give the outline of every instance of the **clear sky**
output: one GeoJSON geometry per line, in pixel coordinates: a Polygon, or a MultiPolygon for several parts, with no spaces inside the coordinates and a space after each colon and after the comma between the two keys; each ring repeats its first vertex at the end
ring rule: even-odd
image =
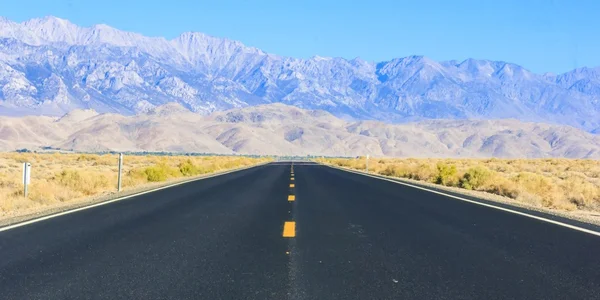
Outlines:
{"type": "Polygon", "coordinates": [[[51,15],[67,19],[78,25],[87,26],[102,23],[124,30],[138,32],[145,35],[172,38],[186,31],[196,31],[237,40],[275,54],[304,58],[315,55],[351,58],[358,57],[370,61],[380,61],[411,55],[424,55],[437,60],[476,58],[508,61],[519,64],[535,72],[564,72],[577,67],[600,67],[600,1],[574,0],[437,0],[404,1],[400,0],[337,1],[321,0],[270,0],[256,1],[210,0],[175,0],[165,1],[143,0],[0,0],[0,15],[16,21],[51,15]]]}

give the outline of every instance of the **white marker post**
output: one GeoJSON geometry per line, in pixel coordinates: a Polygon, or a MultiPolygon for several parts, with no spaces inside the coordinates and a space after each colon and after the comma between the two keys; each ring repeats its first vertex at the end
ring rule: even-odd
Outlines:
{"type": "Polygon", "coordinates": [[[121,190],[122,184],[122,172],[123,158],[123,154],[121,153],[119,154],[118,167],[118,192],[122,191],[121,190]]]}
{"type": "Polygon", "coordinates": [[[23,166],[23,180],[22,180],[24,187],[24,197],[27,198],[28,196],[28,185],[30,184],[31,172],[31,164],[29,163],[24,163],[23,166]]]}
{"type": "Polygon", "coordinates": [[[368,173],[368,168],[369,170],[368,166],[369,160],[369,156],[367,153],[366,158],[366,173],[368,173]]]}

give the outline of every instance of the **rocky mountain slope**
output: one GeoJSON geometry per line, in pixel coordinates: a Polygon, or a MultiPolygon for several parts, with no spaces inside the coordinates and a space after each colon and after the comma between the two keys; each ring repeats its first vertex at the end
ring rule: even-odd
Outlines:
{"type": "Polygon", "coordinates": [[[33,150],[45,147],[82,151],[163,151],[182,152],[298,155],[335,155],[352,156],[369,154],[373,156],[428,157],[545,157],[600,158],[600,137],[572,127],[537,123],[528,123],[515,120],[432,120],[393,125],[375,121],[347,122],[321,110],[305,110],[282,104],[263,105],[214,113],[206,117],[192,112],[178,104],[170,103],[137,115],[127,116],[110,113],[100,114],[91,110],[75,110],[59,118],[41,116],[15,117],[0,117],[0,150],[5,151],[26,148],[33,150]]]}
{"type": "Polygon", "coordinates": [[[26,115],[30,114],[59,116],[74,109],[91,109],[103,113],[109,112],[129,115],[148,111],[163,104],[175,102],[197,113],[206,114],[216,111],[278,102],[308,109],[323,109],[345,119],[403,122],[431,119],[483,119],[514,118],[519,120],[569,125],[592,132],[600,132],[600,68],[582,68],[563,74],[535,74],[515,64],[495,61],[469,59],[461,62],[453,61],[438,62],[422,56],[405,57],[377,63],[356,59],[314,57],[306,60],[273,55],[234,41],[191,32],[185,33],[172,40],[121,31],[102,24],[84,29],[55,16],[18,23],[0,17],[0,115],[26,115]]]}

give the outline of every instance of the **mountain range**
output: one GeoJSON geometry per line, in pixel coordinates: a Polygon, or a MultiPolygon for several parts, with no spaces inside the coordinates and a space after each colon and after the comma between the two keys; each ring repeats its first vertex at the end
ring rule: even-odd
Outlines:
{"type": "Polygon", "coordinates": [[[345,120],[377,120],[396,123],[433,119],[507,119],[568,125],[594,133],[600,133],[600,68],[581,68],[562,74],[535,74],[516,64],[498,61],[468,59],[464,61],[437,61],[421,56],[412,56],[381,62],[370,62],[357,58],[351,60],[316,56],[309,59],[300,59],[273,55],[235,41],[193,32],[184,33],[172,40],[123,31],[104,25],[80,27],[57,17],[47,17],[19,23],[0,17],[0,115],[11,116],[35,115],[60,116],[75,109],[92,109],[100,113],[114,113],[129,115],[148,112],[167,103],[175,102],[189,110],[204,115],[217,111],[273,103],[289,104],[300,108],[325,110],[345,120]]]}
{"type": "Polygon", "coordinates": [[[354,156],[362,155],[404,157],[506,157],[516,158],[537,157],[600,158],[600,136],[569,126],[524,122],[514,120],[429,120],[399,124],[388,124],[377,121],[362,121],[348,122],[321,110],[306,110],[279,103],[240,108],[215,113],[205,116],[190,111],[177,103],[169,103],[132,116],[109,113],[100,114],[93,110],[74,110],[61,117],[36,116],[16,117],[0,117],[0,151],[9,151],[25,148],[32,150],[53,149],[96,152],[101,151],[157,151],[231,154],[304,155],[354,156]]]}

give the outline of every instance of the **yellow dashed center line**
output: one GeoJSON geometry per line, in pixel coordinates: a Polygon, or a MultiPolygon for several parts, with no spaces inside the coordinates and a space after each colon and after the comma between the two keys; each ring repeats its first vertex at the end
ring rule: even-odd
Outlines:
{"type": "Polygon", "coordinates": [[[295,222],[291,221],[284,223],[283,236],[284,237],[295,237],[295,222]]]}
{"type": "MultiPolygon", "coordinates": [[[[296,225],[297,224],[293,221],[288,221],[284,223],[284,226],[282,236],[285,238],[290,238],[295,237],[296,233],[295,231],[296,225]]],[[[293,183],[290,183],[289,187],[291,188],[295,188],[295,184],[293,182],[295,181],[294,174],[294,169],[293,164],[290,171],[290,181],[293,183]]],[[[291,202],[295,201],[295,195],[288,195],[288,201],[291,202]]],[[[287,212],[291,214],[291,210],[287,212]]],[[[286,252],[287,255],[290,252],[286,252]]]]}

